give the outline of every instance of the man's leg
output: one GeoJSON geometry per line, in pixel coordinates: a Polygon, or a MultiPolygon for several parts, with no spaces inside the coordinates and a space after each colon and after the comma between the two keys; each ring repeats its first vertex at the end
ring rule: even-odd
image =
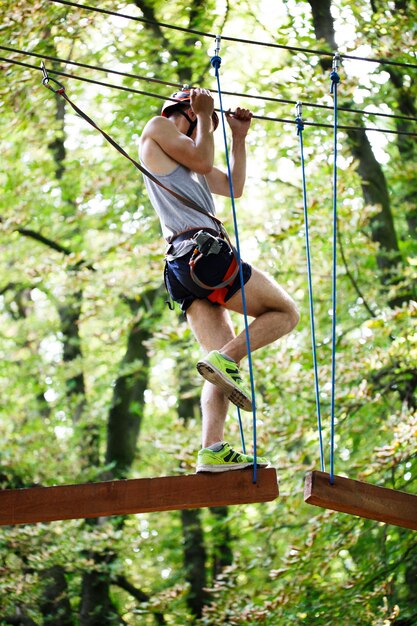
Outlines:
{"type": "MultiPolygon", "coordinates": [[[[250,347],[252,351],[267,345],[278,339],[292,330],[297,323],[299,318],[295,303],[279,285],[264,273],[252,267],[252,274],[245,286],[246,303],[248,315],[255,318],[249,326],[250,347]]],[[[238,336],[232,338],[222,345],[220,349],[211,352],[198,362],[197,367],[201,375],[224,391],[230,400],[245,410],[252,410],[251,394],[242,381],[236,364],[247,354],[246,332],[242,331],[238,336]],[[226,357],[233,359],[231,363],[226,357]]],[[[225,306],[229,309],[239,313],[243,313],[242,295],[240,290],[226,302],[225,306]]]]}
{"type": "MultiPolygon", "coordinates": [[[[198,342],[204,351],[220,350],[222,346],[231,342],[235,335],[228,311],[205,300],[195,300],[187,310],[187,320],[198,342]]],[[[202,424],[202,447],[205,448],[224,439],[224,425],[229,405],[229,401],[221,389],[205,380],[201,396],[202,424]]]]}
{"type": "MultiPolygon", "coordinates": [[[[196,472],[220,472],[243,469],[253,465],[253,457],[235,451],[229,444],[224,442],[224,425],[229,403],[222,389],[206,380],[203,387],[201,402],[203,423],[202,436],[202,449],[198,452],[197,467],[196,472]]],[[[207,351],[216,350],[233,339],[234,333],[228,311],[205,300],[196,300],[187,311],[187,318],[196,337],[203,349],[207,351]]],[[[259,467],[265,467],[269,464],[267,460],[261,457],[257,457],[257,463],[259,467]]]]}
{"type": "MultiPolygon", "coordinates": [[[[299,314],[293,299],[274,280],[256,268],[252,268],[252,274],[245,286],[246,307],[248,316],[256,318],[249,324],[249,332],[251,352],[270,344],[288,333],[296,326],[299,320],[299,314]]],[[[220,351],[233,359],[238,363],[247,353],[246,335],[244,331],[223,344],[220,351]]],[[[240,290],[225,303],[227,309],[243,314],[242,296],[240,290]]]]}

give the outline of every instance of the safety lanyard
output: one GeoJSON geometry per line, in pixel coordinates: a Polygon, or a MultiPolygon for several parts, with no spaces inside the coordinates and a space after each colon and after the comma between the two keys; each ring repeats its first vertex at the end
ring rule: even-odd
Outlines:
{"type": "Polygon", "coordinates": [[[118,143],[103,130],[83,111],[70,99],[66,93],[65,88],[60,82],[49,76],[42,60],[41,65],[43,76],[42,84],[54,93],[63,97],[70,105],[76,113],[97,130],[101,133],[106,140],[135,166],[138,170],[152,181],[185,205],[194,210],[212,219],[220,229],[220,233],[228,239],[225,227],[220,219],[205,210],[191,199],[176,192],[163,184],[150,172],[137,161],[130,156],[118,143]],[[58,85],[57,90],[49,83],[51,81],[58,85]]]}

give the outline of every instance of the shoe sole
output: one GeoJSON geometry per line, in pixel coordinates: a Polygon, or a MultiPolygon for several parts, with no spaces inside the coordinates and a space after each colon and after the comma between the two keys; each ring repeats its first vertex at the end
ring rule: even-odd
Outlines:
{"type": "MultiPolygon", "coordinates": [[[[249,468],[253,468],[253,463],[238,463],[231,465],[222,465],[210,464],[197,466],[196,473],[208,472],[211,473],[219,473],[229,471],[239,470],[249,468]]],[[[269,466],[269,464],[264,464],[262,463],[257,465],[258,468],[264,468],[269,466]]]]}
{"type": "Polygon", "coordinates": [[[201,376],[213,384],[222,389],[229,400],[234,404],[240,408],[247,411],[252,411],[252,404],[251,399],[247,396],[227,378],[225,376],[220,370],[211,364],[204,361],[197,362],[197,369],[201,376]]]}

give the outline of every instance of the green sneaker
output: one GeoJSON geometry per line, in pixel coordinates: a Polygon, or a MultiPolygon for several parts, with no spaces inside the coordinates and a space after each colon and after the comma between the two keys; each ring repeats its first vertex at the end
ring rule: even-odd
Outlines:
{"type": "Polygon", "coordinates": [[[251,394],[243,385],[238,366],[234,361],[231,361],[222,356],[219,351],[212,351],[203,359],[197,363],[197,369],[201,376],[222,389],[229,400],[237,406],[247,411],[252,411],[251,394]]]}
{"type": "MultiPolygon", "coordinates": [[[[232,449],[228,443],[224,442],[221,449],[216,452],[208,448],[202,449],[198,452],[197,467],[196,472],[210,472],[215,473],[241,469],[252,466],[254,460],[253,456],[239,453],[232,449]]],[[[257,457],[257,467],[266,467],[270,464],[265,458],[257,457]]]]}

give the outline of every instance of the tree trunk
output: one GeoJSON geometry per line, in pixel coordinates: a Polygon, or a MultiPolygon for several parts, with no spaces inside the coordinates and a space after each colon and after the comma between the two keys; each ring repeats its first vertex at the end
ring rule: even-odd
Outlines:
{"type": "Polygon", "coordinates": [[[232,565],[233,561],[232,539],[227,519],[229,514],[227,505],[220,507],[213,507],[210,509],[213,515],[216,519],[216,529],[212,537],[213,543],[213,577],[216,578],[222,571],[226,567],[232,565]]]}
{"type": "MultiPolygon", "coordinates": [[[[181,47],[176,46],[172,44],[170,39],[165,37],[163,31],[157,23],[157,18],[155,14],[154,3],[150,0],[134,0],[134,4],[141,10],[144,16],[150,22],[144,26],[148,28],[159,42],[161,49],[169,52],[173,59],[178,62],[177,68],[179,81],[184,84],[190,83],[192,79],[192,65],[189,61],[189,57],[193,50],[196,42],[199,40],[198,36],[192,34],[187,37],[181,47]]],[[[206,3],[202,0],[191,0],[188,4],[189,11],[188,16],[188,24],[184,25],[189,29],[197,29],[199,19],[206,14],[206,3]]],[[[205,71],[209,68],[207,64],[205,71]]]]}
{"type": "Polygon", "coordinates": [[[189,592],[187,596],[187,604],[194,617],[201,618],[203,608],[208,601],[209,595],[205,588],[207,587],[206,562],[207,557],[204,542],[204,536],[200,516],[200,510],[181,510],[181,516],[184,546],[184,563],[185,577],[190,586],[189,592]]]}
{"type": "MultiPolygon", "coordinates": [[[[65,626],[73,625],[64,570],[59,566],[54,566],[45,571],[46,585],[40,607],[45,624],[50,623],[65,626]]],[[[70,294],[66,302],[62,303],[58,310],[63,338],[63,359],[65,363],[69,364],[82,358],[81,343],[79,332],[79,322],[82,304],[83,293],[77,290],[74,294],[70,294]]],[[[57,93],[55,97],[56,107],[55,117],[58,124],[58,128],[55,138],[48,146],[54,159],[56,180],[60,181],[65,173],[66,150],[65,145],[65,102],[57,93]]],[[[82,371],[67,380],[67,397],[72,413],[72,417],[75,422],[79,421],[86,403],[84,375],[82,371]]],[[[99,458],[98,453],[98,440],[95,427],[89,425],[82,440],[83,444],[83,460],[87,466],[97,466],[99,458]]],[[[77,267],[72,269],[77,272],[77,267]]]]}
{"type": "MultiPolygon", "coordinates": [[[[79,333],[79,323],[82,304],[82,292],[78,291],[68,297],[66,301],[59,308],[59,312],[61,323],[61,329],[63,336],[63,361],[69,365],[77,359],[80,363],[82,356],[81,347],[81,341],[79,333]]],[[[66,382],[67,394],[72,410],[72,419],[76,423],[80,420],[85,404],[85,384],[83,372],[80,372],[68,378],[66,382]]],[[[98,460],[96,455],[90,452],[87,456],[90,463],[98,460]]]]}
{"type": "Polygon", "coordinates": [[[363,194],[366,204],[378,207],[380,211],[370,219],[371,236],[372,240],[379,244],[379,252],[377,256],[377,263],[381,273],[383,283],[388,284],[397,279],[398,266],[401,262],[401,258],[391,210],[388,188],[383,171],[373,152],[371,145],[365,131],[347,131],[350,142],[351,153],[358,162],[358,172],[360,176],[363,194]]]}
{"type": "MultiPolygon", "coordinates": [[[[376,258],[381,277],[381,281],[384,286],[398,282],[398,267],[402,260],[400,252],[391,209],[390,199],[385,177],[381,166],[375,157],[370,143],[364,131],[348,131],[349,146],[354,157],[358,162],[358,173],[361,179],[361,184],[365,202],[369,205],[377,207],[379,211],[370,221],[371,237],[373,241],[379,244],[379,251],[376,258]]],[[[331,3],[327,0],[309,0],[312,11],[314,29],[317,38],[324,37],[331,49],[336,50],[334,34],[334,22],[330,11],[331,3]]],[[[409,294],[392,300],[389,305],[394,306],[409,298],[409,294]]]]}
{"type": "MultiPolygon", "coordinates": [[[[384,68],[389,74],[397,93],[397,102],[399,111],[401,115],[406,116],[417,117],[417,112],[414,97],[406,87],[404,81],[404,77],[400,69],[388,67],[384,68]]],[[[409,235],[412,239],[417,239],[417,183],[415,178],[409,177],[406,182],[406,191],[400,200],[406,205],[406,222],[408,227],[409,235]]],[[[416,141],[415,137],[399,134],[397,137],[397,144],[400,156],[406,165],[416,160],[416,141]]],[[[396,119],[396,127],[398,131],[409,132],[414,132],[413,122],[401,119],[396,119]]]]}
{"type": "MultiPolygon", "coordinates": [[[[112,471],[105,476],[106,479],[126,477],[134,461],[141,422],[143,417],[144,396],[149,376],[149,357],[144,343],[151,337],[153,324],[157,322],[157,316],[152,316],[152,327],[145,315],[138,316],[139,308],[145,308],[149,318],[160,290],[159,288],[145,292],[140,301],[128,301],[135,318],[129,333],[126,352],[121,364],[121,373],[115,384],[112,406],[109,413],[107,437],[106,464],[114,465],[112,471]],[[122,371],[132,364],[137,364],[135,371],[126,374],[122,371]]],[[[83,574],[82,597],[80,612],[80,626],[111,626],[124,623],[111,602],[109,592],[112,581],[110,564],[117,556],[112,552],[98,553],[93,550],[87,555],[99,567],[83,574]],[[108,565],[103,569],[103,564],[108,565]]],[[[123,520],[114,519],[114,524],[120,528],[124,524],[123,520]]],[[[98,525],[100,520],[89,520],[90,525],[98,525]]],[[[158,614],[155,619],[160,620],[162,616],[158,614]]]]}
{"type": "MultiPolygon", "coordinates": [[[[89,572],[84,572],[82,585],[80,611],[79,615],[80,621],[80,626],[115,626],[125,623],[119,615],[116,609],[110,599],[110,576],[106,573],[94,570],[89,572]]],[[[108,563],[105,555],[100,555],[96,554],[94,559],[97,564],[102,566],[108,563]]]]}
{"type": "MultiPolygon", "coordinates": [[[[133,462],[137,447],[137,442],[143,417],[144,395],[147,386],[149,375],[149,358],[145,343],[152,335],[153,330],[151,326],[135,319],[130,329],[126,352],[121,365],[122,372],[116,382],[114,389],[113,400],[108,419],[107,437],[106,464],[114,464],[113,477],[120,478],[125,478],[133,462]],[[134,372],[124,374],[122,370],[133,363],[137,364],[134,372]]],[[[139,310],[144,304],[149,314],[161,289],[150,289],[143,294],[140,305],[134,301],[129,302],[132,312],[136,316],[139,310]]]]}
{"type": "MultiPolygon", "coordinates": [[[[205,589],[207,585],[207,555],[204,537],[204,532],[201,521],[200,510],[183,510],[181,515],[184,551],[183,549],[185,577],[190,589],[187,598],[187,604],[194,617],[201,618],[204,605],[208,604],[209,594],[205,589]]],[[[186,358],[178,363],[178,382],[179,390],[178,417],[187,425],[191,418],[199,415],[200,411],[199,402],[199,392],[191,382],[189,373],[195,365],[186,358]]],[[[188,354],[183,344],[184,355],[188,354]]]]}
{"type": "Polygon", "coordinates": [[[29,617],[25,615],[25,613],[18,608],[15,615],[4,616],[4,624],[11,626],[39,626],[36,622],[29,617]]]}
{"type": "MultiPolygon", "coordinates": [[[[397,94],[397,102],[399,113],[404,116],[413,117],[417,117],[417,111],[415,97],[412,91],[414,84],[413,80],[409,89],[404,79],[407,72],[400,68],[387,65],[383,68],[389,75],[397,94]]],[[[404,196],[400,199],[408,207],[406,211],[406,220],[408,227],[410,238],[417,239],[417,186],[415,178],[408,177],[406,183],[406,190],[404,196]]],[[[415,137],[399,134],[397,137],[397,144],[400,155],[406,165],[415,160],[416,154],[416,141],[415,137]]],[[[412,21],[414,16],[410,14],[410,8],[408,0],[397,0],[394,2],[396,11],[402,13],[412,21]]],[[[397,131],[414,132],[414,122],[396,118],[395,122],[397,131]]],[[[377,13],[377,8],[373,2],[371,2],[373,13],[377,13]]],[[[381,6],[380,10],[384,10],[385,6],[381,6]]]]}
{"type": "Polygon", "coordinates": [[[68,591],[64,568],[57,565],[51,567],[43,573],[43,580],[44,586],[43,597],[40,605],[40,609],[43,616],[43,623],[45,626],[49,624],[55,626],[73,626],[74,623],[72,615],[71,607],[68,596],[68,591]]]}
{"type": "MultiPolygon", "coordinates": [[[[308,0],[312,10],[312,17],[315,35],[318,40],[322,39],[329,45],[331,50],[336,50],[335,32],[334,27],[333,18],[331,14],[331,0],[308,0]]],[[[331,65],[331,61],[327,60],[327,65],[331,65]]]]}
{"type": "MultiPolygon", "coordinates": [[[[181,511],[184,546],[184,559],[185,577],[190,586],[190,591],[187,598],[187,604],[194,616],[200,619],[204,606],[209,602],[210,596],[206,590],[207,582],[207,553],[204,536],[204,532],[200,517],[200,510],[181,511]]],[[[213,558],[212,575],[214,579],[225,566],[232,564],[233,556],[230,531],[227,523],[228,507],[214,507],[210,509],[216,519],[215,530],[210,537],[213,548],[213,558]]],[[[190,418],[195,417],[199,412],[199,393],[191,383],[187,372],[193,368],[194,364],[185,360],[178,365],[179,400],[178,411],[179,418],[186,424],[190,418]]]]}

